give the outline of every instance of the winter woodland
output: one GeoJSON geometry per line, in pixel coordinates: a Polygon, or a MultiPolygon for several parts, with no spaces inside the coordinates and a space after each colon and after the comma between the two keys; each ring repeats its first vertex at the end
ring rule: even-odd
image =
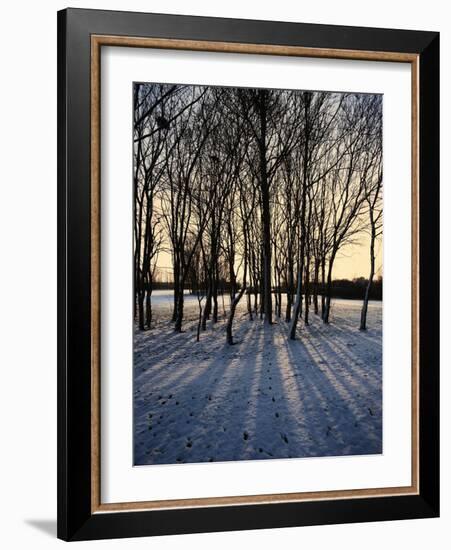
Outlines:
{"type": "Polygon", "coordinates": [[[382,452],[382,273],[377,261],[382,239],[382,97],[378,95],[290,90],[224,88],[204,86],[137,83],[133,87],[134,119],[133,149],[134,153],[134,459],[135,465],[370,454],[382,452]],[[343,255],[357,247],[364,247],[366,259],[358,279],[346,282],[350,295],[342,296],[333,272],[343,255]]]}

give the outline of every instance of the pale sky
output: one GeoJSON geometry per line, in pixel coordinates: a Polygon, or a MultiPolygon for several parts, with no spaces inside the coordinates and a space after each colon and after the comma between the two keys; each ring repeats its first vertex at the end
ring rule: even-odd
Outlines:
{"type": "MultiPolygon", "coordinates": [[[[360,239],[360,244],[351,244],[343,247],[340,251],[334,263],[333,275],[333,279],[352,279],[360,277],[368,278],[370,269],[369,246],[369,235],[362,233],[360,239]]],[[[375,248],[376,252],[375,278],[383,275],[382,270],[383,256],[382,237],[377,239],[375,248]]],[[[172,262],[170,253],[166,251],[161,251],[158,257],[157,268],[172,268],[172,262]]],[[[166,279],[163,273],[160,274],[164,282],[166,279]]]]}

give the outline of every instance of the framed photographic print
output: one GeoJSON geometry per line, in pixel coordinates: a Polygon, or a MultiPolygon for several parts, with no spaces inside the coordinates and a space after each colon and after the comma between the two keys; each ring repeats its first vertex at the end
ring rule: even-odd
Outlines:
{"type": "Polygon", "coordinates": [[[439,33],[89,10],[69,9],[58,13],[58,187],[59,199],[58,537],[73,540],[431,517],[439,514],[438,269],[439,33]]]}

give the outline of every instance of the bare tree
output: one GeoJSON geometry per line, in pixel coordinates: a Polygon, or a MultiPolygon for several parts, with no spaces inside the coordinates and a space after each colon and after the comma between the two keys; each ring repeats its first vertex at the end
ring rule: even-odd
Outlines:
{"type": "Polygon", "coordinates": [[[329,323],[331,303],[332,276],[334,263],[338,252],[345,244],[353,242],[356,236],[362,229],[362,206],[365,200],[366,181],[372,171],[375,159],[368,159],[367,149],[368,145],[368,125],[367,110],[372,96],[357,96],[353,94],[346,97],[343,105],[339,128],[341,137],[339,161],[329,175],[330,194],[329,203],[332,210],[331,221],[331,229],[332,233],[327,275],[325,312],[323,318],[325,324],[329,323]]]}
{"type": "Polygon", "coordinates": [[[367,163],[370,165],[365,182],[365,198],[369,219],[369,225],[370,243],[369,247],[370,263],[370,271],[368,281],[365,290],[361,313],[360,324],[360,330],[366,330],[367,326],[366,324],[369,298],[375,272],[375,248],[376,240],[381,234],[382,226],[382,123],[380,100],[377,96],[370,100],[366,110],[367,124],[367,138],[368,142],[367,153],[367,163]]]}
{"type": "Polygon", "coordinates": [[[163,213],[172,247],[172,256],[174,271],[174,302],[173,317],[175,332],[181,332],[184,312],[184,290],[191,262],[200,240],[203,231],[210,217],[209,213],[203,217],[201,226],[197,228],[197,234],[193,234],[192,218],[194,211],[194,205],[199,203],[203,194],[201,190],[205,182],[200,181],[199,176],[200,164],[200,155],[216,122],[215,110],[210,97],[201,87],[194,86],[182,99],[190,106],[186,109],[182,108],[183,112],[165,144],[165,169],[166,183],[162,194],[163,208],[163,213]],[[188,241],[192,244],[190,252],[186,254],[186,245],[188,241]]]}
{"type": "Polygon", "coordinates": [[[240,291],[235,296],[231,302],[230,311],[226,327],[226,340],[229,345],[233,345],[234,343],[232,330],[236,309],[243,295],[246,291],[247,285],[248,259],[248,250],[249,246],[248,237],[248,224],[254,209],[255,199],[255,186],[251,196],[250,203],[248,203],[247,194],[244,182],[240,179],[240,192],[239,196],[240,204],[240,213],[242,224],[243,256],[242,254],[243,273],[242,282],[240,291]]]}
{"type": "Polygon", "coordinates": [[[301,129],[299,175],[301,186],[299,229],[300,234],[298,252],[298,268],[296,294],[296,299],[293,310],[289,333],[289,339],[295,339],[298,320],[301,311],[302,297],[304,291],[303,284],[303,277],[309,268],[306,264],[306,249],[309,228],[307,222],[311,222],[311,214],[312,208],[310,203],[311,193],[311,186],[318,182],[323,182],[329,168],[324,165],[323,159],[328,156],[328,152],[332,146],[328,144],[328,134],[334,130],[333,124],[341,105],[341,101],[330,95],[325,93],[302,92],[299,96],[299,100],[303,114],[301,129]]]}
{"type": "Polygon", "coordinates": [[[162,244],[162,232],[161,219],[155,212],[155,202],[157,190],[162,176],[163,170],[162,154],[167,130],[167,126],[163,121],[174,112],[172,98],[179,93],[179,87],[166,85],[153,85],[136,83],[134,87],[134,183],[135,205],[134,220],[135,302],[135,315],[137,305],[138,315],[138,326],[143,331],[145,327],[150,328],[152,317],[151,307],[152,277],[157,257],[162,244]]]}

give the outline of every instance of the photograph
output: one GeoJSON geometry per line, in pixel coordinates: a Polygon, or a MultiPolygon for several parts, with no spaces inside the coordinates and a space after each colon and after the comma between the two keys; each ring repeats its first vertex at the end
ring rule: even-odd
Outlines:
{"type": "Polygon", "coordinates": [[[134,340],[133,351],[133,466],[170,464],[369,455],[383,454],[382,409],[383,255],[383,94],[326,91],[222,87],[202,85],[134,82],[132,91],[133,205],[134,340]]]}

